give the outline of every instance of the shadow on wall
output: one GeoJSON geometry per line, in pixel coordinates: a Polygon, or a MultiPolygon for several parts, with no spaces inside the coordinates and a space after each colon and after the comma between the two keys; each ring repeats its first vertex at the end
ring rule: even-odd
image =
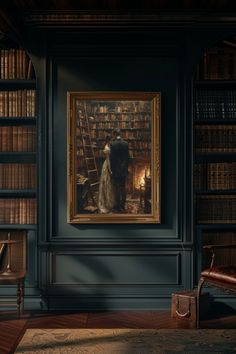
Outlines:
{"type": "Polygon", "coordinates": [[[44,295],[50,299],[48,305],[50,310],[58,309],[62,310],[75,309],[85,310],[88,309],[100,310],[104,311],[114,309],[135,309],[139,301],[146,301],[145,309],[153,308],[160,292],[158,292],[158,287],[168,287],[177,284],[178,276],[177,269],[178,255],[172,252],[165,254],[154,251],[149,253],[138,250],[126,250],[113,252],[109,254],[107,250],[99,251],[79,251],[68,251],[64,254],[59,252],[54,254],[51,269],[51,283],[44,295]]]}

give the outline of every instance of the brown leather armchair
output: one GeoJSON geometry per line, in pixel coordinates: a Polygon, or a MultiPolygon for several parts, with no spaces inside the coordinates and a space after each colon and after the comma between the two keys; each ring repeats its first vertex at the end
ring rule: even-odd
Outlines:
{"type": "Polygon", "coordinates": [[[236,292],[236,265],[228,264],[219,265],[215,265],[216,252],[225,249],[231,249],[236,248],[236,244],[226,244],[222,245],[206,245],[202,248],[211,252],[211,260],[210,267],[202,271],[198,285],[197,296],[197,328],[200,324],[200,316],[199,318],[200,310],[200,297],[202,289],[205,284],[212,286],[218,287],[224,290],[232,292],[236,292]]]}

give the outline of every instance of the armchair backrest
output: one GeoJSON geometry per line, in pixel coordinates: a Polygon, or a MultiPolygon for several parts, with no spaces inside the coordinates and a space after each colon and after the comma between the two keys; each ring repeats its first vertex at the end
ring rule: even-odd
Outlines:
{"type": "MultiPolygon", "coordinates": [[[[27,250],[27,246],[26,231],[19,230],[19,231],[14,230],[10,231],[9,230],[5,231],[0,231],[0,241],[7,240],[8,238],[9,233],[10,235],[10,240],[18,240],[22,242],[20,242],[11,244],[10,249],[10,255],[11,269],[13,272],[22,271],[26,271],[27,267],[27,256],[26,258],[27,250]]],[[[8,260],[7,253],[7,245],[4,246],[0,245],[0,272],[5,272],[7,269],[8,260]]]]}

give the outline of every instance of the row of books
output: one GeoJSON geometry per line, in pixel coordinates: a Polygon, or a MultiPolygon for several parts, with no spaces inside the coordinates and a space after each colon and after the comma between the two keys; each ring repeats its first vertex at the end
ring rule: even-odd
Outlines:
{"type": "MultiPolygon", "coordinates": [[[[144,129],[146,130],[138,130],[126,131],[122,131],[121,134],[122,138],[126,139],[129,143],[131,141],[144,140],[149,141],[150,139],[150,132],[149,128],[148,130],[144,129]]],[[[91,137],[92,139],[101,140],[105,140],[106,136],[111,132],[109,132],[105,130],[91,130],[91,137]]]]}
{"type": "Polygon", "coordinates": [[[36,131],[35,126],[4,126],[0,127],[0,151],[3,152],[32,152],[36,151],[36,131]]]}
{"type": "Polygon", "coordinates": [[[194,137],[195,147],[196,151],[203,151],[207,152],[209,150],[213,152],[215,151],[218,152],[218,151],[225,152],[223,151],[230,152],[234,152],[236,149],[236,125],[195,125],[194,133],[194,137]]]}
{"type": "Polygon", "coordinates": [[[135,121],[150,121],[151,116],[151,112],[146,112],[148,111],[142,112],[96,112],[98,113],[84,111],[82,110],[78,110],[80,111],[76,111],[76,118],[78,126],[80,123],[80,121],[85,121],[84,122],[88,120],[90,124],[96,123],[95,124],[103,122],[104,123],[110,124],[110,125],[115,122],[120,122],[124,121],[128,122],[135,121]]]}
{"type": "Polygon", "coordinates": [[[6,198],[8,199],[0,199],[0,224],[36,224],[37,222],[37,206],[36,199],[31,198],[25,199],[27,198],[20,198],[10,199],[6,198]]]}
{"type": "Polygon", "coordinates": [[[104,101],[100,101],[98,104],[96,100],[90,100],[90,102],[86,101],[76,101],[76,111],[79,112],[84,112],[84,111],[88,112],[89,116],[93,116],[97,114],[104,113],[110,113],[108,114],[117,113],[125,114],[134,113],[141,113],[146,112],[151,113],[151,105],[150,101],[140,101],[128,100],[120,101],[122,100],[104,101]]]}
{"type": "Polygon", "coordinates": [[[36,173],[36,166],[35,164],[13,163],[1,163],[0,166],[0,189],[20,189],[18,190],[25,189],[35,189],[36,187],[36,182],[37,178],[36,173]]]}
{"type": "Polygon", "coordinates": [[[36,90],[17,90],[15,91],[0,91],[0,117],[35,117],[36,113],[36,90]]]}
{"type": "Polygon", "coordinates": [[[236,119],[236,91],[234,90],[196,90],[195,113],[195,120],[214,119],[236,119]]]}
{"type": "Polygon", "coordinates": [[[140,132],[138,133],[137,131],[127,130],[121,132],[121,137],[129,142],[137,139],[141,139],[141,136],[145,137],[144,138],[145,141],[147,138],[149,142],[150,140],[151,133],[150,130],[151,129],[145,128],[145,132],[144,130],[140,128],[140,132]]]}
{"type": "Polygon", "coordinates": [[[193,185],[195,190],[229,190],[236,189],[236,162],[228,162],[220,163],[200,163],[194,164],[193,173],[193,185]]]}
{"type": "Polygon", "coordinates": [[[236,195],[198,195],[196,198],[196,224],[212,223],[216,223],[214,224],[221,223],[232,224],[236,223],[236,195]]]}
{"type": "MultiPolygon", "coordinates": [[[[129,154],[130,158],[143,158],[143,157],[151,159],[150,158],[150,148],[146,147],[148,148],[133,149],[129,149],[129,154]]],[[[103,149],[98,149],[95,154],[95,157],[98,158],[105,158],[104,154],[103,149]]],[[[85,155],[80,155],[80,157],[83,157],[85,155]]]]}
{"type": "Polygon", "coordinates": [[[149,129],[150,127],[150,120],[148,121],[140,121],[137,120],[133,121],[119,121],[121,122],[116,121],[114,125],[114,122],[96,122],[90,123],[90,129],[93,130],[105,129],[111,131],[115,129],[115,128],[126,129],[133,129],[142,128],[149,129]]]}
{"type": "Polygon", "coordinates": [[[236,78],[236,67],[235,63],[236,59],[236,51],[234,47],[220,46],[214,46],[206,51],[202,60],[199,65],[197,69],[196,78],[201,80],[205,79],[214,80],[230,80],[236,78]]]}
{"type": "Polygon", "coordinates": [[[31,60],[23,49],[8,49],[10,50],[1,49],[0,52],[0,59],[1,63],[0,78],[3,79],[33,79],[34,77],[34,73],[31,60]]]}
{"type": "MultiPolygon", "coordinates": [[[[150,121],[151,115],[150,113],[144,112],[130,112],[124,113],[100,113],[96,115],[91,115],[89,116],[89,120],[90,124],[96,123],[95,124],[101,123],[112,124],[112,122],[116,121],[120,122],[145,121],[150,121]]],[[[81,112],[78,116],[79,120],[81,117],[81,112]]]]}

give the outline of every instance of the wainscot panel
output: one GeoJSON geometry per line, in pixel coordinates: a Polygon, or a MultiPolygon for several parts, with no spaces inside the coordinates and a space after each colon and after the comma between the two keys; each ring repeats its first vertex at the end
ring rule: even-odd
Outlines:
{"type": "Polygon", "coordinates": [[[84,255],[73,253],[67,254],[63,253],[51,255],[51,284],[64,286],[77,285],[93,285],[99,287],[101,285],[134,285],[138,284],[149,285],[177,285],[180,281],[179,268],[180,270],[180,254],[175,252],[171,252],[144,254],[133,251],[132,253],[120,254],[108,254],[104,253],[96,254],[88,254],[84,255]]]}

